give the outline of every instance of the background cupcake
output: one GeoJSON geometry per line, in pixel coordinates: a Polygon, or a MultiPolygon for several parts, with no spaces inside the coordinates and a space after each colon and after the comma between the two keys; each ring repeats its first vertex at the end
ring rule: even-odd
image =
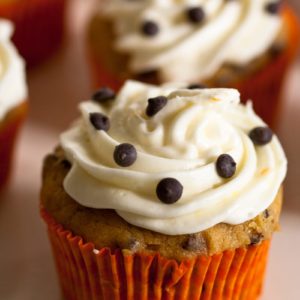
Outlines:
{"type": "Polygon", "coordinates": [[[21,54],[25,59],[28,66],[34,65],[44,60],[56,51],[61,44],[63,36],[64,26],[64,16],[67,0],[6,0],[4,1],[0,1],[0,17],[10,19],[15,25],[15,32],[13,38],[13,40],[21,54]]]}
{"type": "Polygon", "coordinates": [[[118,89],[126,78],[133,78],[152,83],[159,83],[171,81],[185,81],[194,84],[205,84],[211,86],[220,86],[235,87],[240,90],[243,102],[252,99],[255,109],[268,123],[273,122],[278,111],[281,87],[288,67],[293,59],[297,50],[299,35],[299,27],[296,17],[289,7],[279,1],[262,0],[246,1],[228,1],[216,0],[203,2],[199,1],[182,1],[179,5],[176,0],[165,3],[146,1],[133,2],[129,3],[115,0],[100,3],[100,11],[91,23],[88,37],[92,71],[96,84],[113,86],[118,89]]]}
{"type": "Polygon", "coordinates": [[[18,132],[26,114],[26,108],[27,90],[25,76],[25,66],[23,60],[17,52],[10,39],[14,28],[10,22],[0,19],[0,190],[8,178],[16,139],[18,132]]]}
{"type": "Polygon", "coordinates": [[[239,105],[239,92],[231,89],[186,89],[182,86],[155,87],[129,81],[116,97],[111,90],[103,89],[95,94],[92,101],[85,102],[80,105],[81,119],[69,130],[61,136],[61,146],[45,160],[41,197],[42,215],[46,222],[65,299],[133,299],[165,299],[169,298],[190,299],[233,299],[233,296],[245,299],[256,299],[260,294],[270,239],[273,232],[277,230],[282,198],[281,185],[286,173],[286,159],[280,144],[269,128],[254,114],[250,106],[239,105]]]}

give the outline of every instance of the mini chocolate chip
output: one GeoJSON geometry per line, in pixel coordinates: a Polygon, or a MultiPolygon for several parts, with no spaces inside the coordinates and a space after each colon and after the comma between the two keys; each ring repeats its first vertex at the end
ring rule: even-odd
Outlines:
{"type": "Polygon", "coordinates": [[[236,168],[236,163],[232,157],[230,155],[226,154],[223,154],[219,156],[216,163],[216,169],[219,176],[225,178],[230,178],[235,174],[236,168]]]}
{"type": "Polygon", "coordinates": [[[250,240],[251,241],[251,245],[255,245],[260,243],[264,237],[262,233],[255,233],[251,235],[250,240]]]}
{"type": "Polygon", "coordinates": [[[116,95],[114,91],[111,89],[107,87],[102,87],[102,88],[95,92],[93,96],[92,95],[92,100],[100,104],[114,99],[116,95]]]}
{"type": "Polygon", "coordinates": [[[176,202],[181,198],[183,191],[183,187],[179,181],[173,178],[166,178],[162,180],[161,180],[157,186],[156,193],[158,197],[163,203],[168,204],[172,204],[176,202]]]}
{"type": "Polygon", "coordinates": [[[157,35],[159,32],[159,28],[158,24],[153,21],[148,20],[143,23],[141,29],[143,34],[150,37],[157,35]]]}
{"type": "Polygon", "coordinates": [[[205,13],[201,6],[197,7],[192,7],[187,9],[187,14],[189,21],[193,23],[197,23],[197,24],[202,22],[203,21],[205,17],[205,13]]]}
{"type": "Polygon", "coordinates": [[[130,166],[136,161],[137,157],[137,152],[134,146],[130,144],[126,143],[124,143],[117,146],[116,147],[114,153],[114,159],[116,163],[117,164],[122,167],[128,167],[130,166]]]}
{"type": "Polygon", "coordinates": [[[249,136],[254,144],[257,145],[261,145],[259,146],[265,145],[271,142],[273,135],[273,133],[271,129],[267,127],[256,127],[250,131],[249,136]]]}
{"type": "Polygon", "coordinates": [[[154,116],[156,114],[165,106],[166,106],[168,100],[166,97],[162,96],[158,96],[158,97],[148,99],[148,105],[146,109],[146,115],[150,117],[154,116]]]}
{"type": "Polygon", "coordinates": [[[108,131],[110,127],[110,122],[108,117],[101,113],[90,113],[90,121],[92,125],[93,125],[96,130],[99,130],[108,131]]]}
{"type": "Polygon", "coordinates": [[[61,162],[65,169],[70,169],[71,168],[71,164],[67,159],[63,159],[61,162]]]}
{"type": "Polygon", "coordinates": [[[158,244],[148,244],[146,248],[151,251],[158,251],[160,247],[160,245],[158,244]]]}
{"type": "Polygon", "coordinates": [[[281,54],[285,48],[285,44],[283,43],[279,43],[272,45],[272,46],[269,51],[270,55],[273,57],[275,57],[281,54]]]}
{"type": "Polygon", "coordinates": [[[190,84],[187,88],[192,90],[193,89],[203,89],[207,88],[207,86],[203,84],[190,84]]]}
{"type": "Polygon", "coordinates": [[[198,251],[203,249],[204,247],[205,249],[206,244],[202,236],[199,236],[191,235],[183,242],[182,247],[184,249],[190,251],[198,251]]]}
{"type": "Polygon", "coordinates": [[[134,251],[135,251],[139,248],[140,244],[140,242],[135,239],[130,239],[128,242],[128,249],[134,251]]]}
{"type": "Polygon", "coordinates": [[[270,214],[268,209],[267,208],[264,212],[264,216],[266,219],[269,218],[270,214]]]}
{"type": "Polygon", "coordinates": [[[273,1],[271,2],[266,4],[265,9],[269,14],[276,14],[280,11],[281,7],[281,1],[273,1]]]}

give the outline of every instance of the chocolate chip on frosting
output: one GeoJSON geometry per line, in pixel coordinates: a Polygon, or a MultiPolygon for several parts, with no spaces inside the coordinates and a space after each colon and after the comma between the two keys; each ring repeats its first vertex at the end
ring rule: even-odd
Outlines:
{"type": "Polygon", "coordinates": [[[143,23],[141,29],[143,34],[150,37],[157,35],[159,32],[159,27],[157,23],[153,21],[148,20],[143,23]]]}
{"type": "Polygon", "coordinates": [[[207,86],[203,84],[190,84],[187,88],[192,90],[193,89],[203,89],[207,88],[207,86]]]}
{"type": "Polygon", "coordinates": [[[108,117],[101,113],[90,113],[90,121],[92,125],[93,125],[96,130],[99,130],[108,131],[110,127],[110,122],[108,117]]]}
{"type": "Polygon", "coordinates": [[[223,178],[230,178],[235,174],[236,168],[236,163],[232,157],[230,155],[226,154],[223,154],[219,156],[216,163],[216,169],[219,176],[223,178]]]}
{"type": "Polygon", "coordinates": [[[192,7],[187,9],[187,16],[190,22],[198,24],[202,22],[203,21],[205,17],[205,13],[202,7],[198,6],[200,7],[192,7]]]}
{"type": "Polygon", "coordinates": [[[111,89],[107,87],[102,87],[102,88],[95,92],[93,96],[92,95],[92,100],[96,102],[101,104],[110,100],[112,100],[114,99],[116,95],[114,91],[111,89]]]}
{"type": "Polygon", "coordinates": [[[179,181],[173,178],[166,178],[162,180],[161,180],[157,186],[156,193],[158,197],[163,203],[168,204],[172,204],[176,202],[181,198],[183,191],[183,187],[179,181]]]}
{"type": "Polygon", "coordinates": [[[137,152],[134,146],[130,144],[126,143],[124,143],[117,146],[116,146],[113,157],[114,157],[114,161],[117,162],[115,163],[122,167],[128,167],[130,166],[136,161],[137,157],[137,152]]]}
{"type": "Polygon", "coordinates": [[[159,96],[157,97],[148,99],[148,105],[146,109],[146,115],[150,117],[151,117],[158,113],[162,108],[166,106],[168,99],[164,96],[159,96]]]}
{"type": "Polygon", "coordinates": [[[256,127],[250,131],[249,136],[253,143],[256,145],[262,146],[267,144],[271,142],[273,135],[273,133],[271,129],[267,127],[256,127]]]}
{"type": "Polygon", "coordinates": [[[276,14],[280,11],[282,3],[280,2],[282,1],[272,1],[268,3],[267,3],[265,7],[265,10],[270,14],[276,14]]]}

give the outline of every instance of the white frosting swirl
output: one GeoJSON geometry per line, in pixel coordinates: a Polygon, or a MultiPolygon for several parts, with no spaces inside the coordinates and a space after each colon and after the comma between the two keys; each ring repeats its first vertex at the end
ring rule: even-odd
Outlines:
{"type": "Polygon", "coordinates": [[[101,15],[112,20],[117,37],[115,46],[116,50],[130,54],[129,69],[135,73],[143,72],[149,70],[158,70],[162,81],[193,81],[209,79],[225,63],[231,63],[241,65],[245,65],[265,52],[272,44],[279,33],[282,23],[280,16],[267,13],[264,6],[271,0],[240,0],[236,1],[214,0],[145,0],[138,1],[108,0],[101,4],[101,15]],[[185,15],[187,8],[201,5],[206,15],[204,24],[191,24],[185,15]],[[150,38],[141,34],[140,25],[147,19],[156,22],[160,28],[159,34],[150,38]]]}
{"type": "Polygon", "coordinates": [[[13,32],[13,26],[11,22],[1,19],[0,20],[0,120],[3,119],[7,112],[11,109],[16,106],[27,98],[27,88],[25,74],[25,65],[24,60],[20,57],[11,41],[11,37],[13,32]]]}
{"type": "Polygon", "coordinates": [[[255,217],[272,203],[286,174],[287,162],[277,137],[273,137],[272,142],[265,146],[255,147],[248,135],[251,129],[265,124],[255,115],[250,104],[246,106],[239,103],[239,92],[233,89],[213,89],[191,90],[182,89],[183,85],[166,85],[159,87],[147,85],[132,81],[128,81],[118,95],[112,106],[107,108],[91,101],[80,104],[81,118],[70,130],[61,135],[61,144],[68,158],[72,163],[72,167],[64,182],[64,187],[67,193],[83,206],[102,209],[115,209],[118,214],[128,222],[137,226],[170,235],[193,233],[204,230],[221,222],[238,224],[255,217]],[[156,195],[156,187],[160,179],[171,177],[180,181],[184,188],[182,198],[174,204],[168,205],[161,202],[156,195]],[[120,167],[113,161],[113,153],[116,146],[124,142],[134,144],[138,153],[136,162],[132,166],[125,168],[120,167]],[[221,179],[216,172],[215,162],[218,156],[225,153],[231,155],[237,163],[237,170],[235,176],[229,180],[221,179]],[[163,95],[168,97],[168,104],[152,118],[146,116],[147,98],[163,95]],[[95,130],[88,119],[91,112],[102,112],[110,118],[111,126],[108,132],[95,130]]]}

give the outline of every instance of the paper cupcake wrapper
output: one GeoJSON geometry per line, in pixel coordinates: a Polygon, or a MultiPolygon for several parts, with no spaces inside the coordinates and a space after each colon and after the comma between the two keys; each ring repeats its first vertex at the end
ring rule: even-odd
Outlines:
{"type": "Polygon", "coordinates": [[[20,1],[11,1],[6,4],[0,4],[0,17],[11,20],[15,25],[15,31],[13,39],[20,53],[25,59],[29,66],[35,65],[48,57],[55,52],[61,44],[63,36],[64,20],[64,14],[67,0],[24,0],[20,1]]]}
{"type": "Polygon", "coordinates": [[[0,122],[0,190],[4,186],[8,179],[10,174],[16,140],[21,127],[23,123],[27,113],[27,105],[24,101],[19,107],[15,108],[11,116],[6,120],[0,122]]]}
{"type": "MultiPolygon", "coordinates": [[[[300,29],[298,20],[295,14],[289,7],[285,6],[283,13],[283,17],[287,24],[288,30],[288,45],[286,49],[261,70],[247,78],[240,81],[227,84],[227,86],[236,88],[240,91],[243,102],[247,102],[250,98],[254,104],[254,108],[257,114],[263,118],[270,126],[275,125],[280,106],[281,94],[282,87],[288,70],[296,55],[298,48],[300,37],[300,29]]],[[[125,82],[115,74],[110,73],[101,61],[101,57],[93,50],[93,46],[91,43],[88,47],[88,57],[90,64],[93,87],[108,86],[118,91],[123,84],[125,82]]]]}
{"type": "Polygon", "coordinates": [[[48,233],[52,248],[62,291],[65,300],[93,300],[108,299],[129,300],[133,299],[142,300],[169,300],[173,299],[188,300],[194,300],[198,299],[205,300],[228,300],[235,299],[256,300],[261,293],[270,241],[266,240],[260,244],[228,251],[211,256],[200,255],[192,259],[188,259],[180,262],[162,257],[158,253],[154,254],[139,253],[133,254],[127,250],[117,250],[113,252],[107,248],[96,250],[92,243],[85,243],[81,237],[73,235],[70,231],[66,230],[53,219],[43,208],[40,212],[48,227],[48,233]]]}

